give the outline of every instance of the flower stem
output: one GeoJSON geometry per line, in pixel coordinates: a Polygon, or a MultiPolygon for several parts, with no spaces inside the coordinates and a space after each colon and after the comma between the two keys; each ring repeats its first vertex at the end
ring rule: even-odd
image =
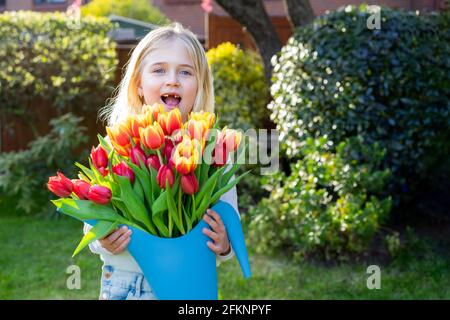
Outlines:
{"type": "Polygon", "coordinates": [[[182,226],[183,224],[183,222],[181,208],[182,193],[181,186],[178,191],[178,209],[179,219],[182,226]]]}
{"type": "Polygon", "coordinates": [[[161,153],[159,149],[157,150],[156,151],[161,165],[164,165],[163,159],[161,153]]]}

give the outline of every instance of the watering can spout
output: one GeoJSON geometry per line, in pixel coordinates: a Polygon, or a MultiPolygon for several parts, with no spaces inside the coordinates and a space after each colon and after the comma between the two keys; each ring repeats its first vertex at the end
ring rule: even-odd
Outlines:
{"type": "Polygon", "coordinates": [[[223,201],[219,200],[217,204],[212,207],[221,217],[223,221],[227,231],[228,236],[241,268],[244,278],[248,278],[251,276],[251,272],[247,249],[246,248],[244,235],[240,219],[238,214],[234,208],[229,204],[223,201]]]}

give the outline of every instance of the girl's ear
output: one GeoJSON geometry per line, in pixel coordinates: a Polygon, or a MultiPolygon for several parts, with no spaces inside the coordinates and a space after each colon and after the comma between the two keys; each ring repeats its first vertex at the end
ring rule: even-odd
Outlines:
{"type": "Polygon", "coordinates": [[[142,97],[143,95],[142,88],[140,87],[138,87],[138,93],[139,97],[143,98],[142,97]]]}

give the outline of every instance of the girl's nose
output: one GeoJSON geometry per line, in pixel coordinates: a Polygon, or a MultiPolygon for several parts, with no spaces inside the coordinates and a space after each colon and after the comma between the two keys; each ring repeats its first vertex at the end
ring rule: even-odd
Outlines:
{"type": "Polygon", "coordinates": [[[170,86],[179,86],[180,83],[179,82],[178,77],[176,73],[177,72],[169,72],[168,75],[167,79],[166,84],[170,86]]]}

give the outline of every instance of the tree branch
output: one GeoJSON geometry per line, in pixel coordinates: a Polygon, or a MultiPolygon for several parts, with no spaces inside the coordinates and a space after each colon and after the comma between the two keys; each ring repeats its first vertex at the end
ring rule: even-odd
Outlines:
{"type": "Polygon", "coordinates": [[[236,0],[232,1],[224,0],[216,0],[217,3],[234,19],[247,29],[254,41],[263,60],[266,80],[270,85],[270,83],[272,68],[270,61],[273,56],[281,50],[281,42],[271,21],[266,11],[262,0],[236,0]]]}
{"type": "Polygon", "coordinates": [[[303,26],[313,21],[315,17],[315,15],[310,3],[309,0],[283,0],[288,19],[293,29],[303,26]]]}

